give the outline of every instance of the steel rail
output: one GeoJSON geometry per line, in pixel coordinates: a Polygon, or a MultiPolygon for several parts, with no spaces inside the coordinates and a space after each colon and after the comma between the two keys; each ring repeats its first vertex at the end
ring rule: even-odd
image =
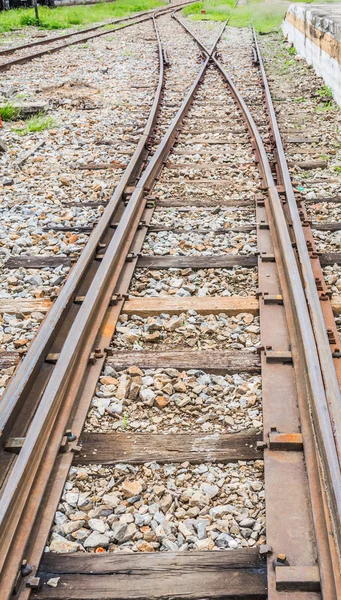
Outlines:
{"type": "Polygon", "coordinates": [[[340,469],[341,461],[341,393],[335,369],[326,326],[313,271],[298,209],[276,116],[255,29],[252,27],[254,42],[264,88],[265,99],[270,118],[270,125],[274,138],[279,161],[279,165],[284,186],[295,238],[305,293],[309,308],[319,360],[324,382],[326,401],[313,406],[314,416],[314,425],[319,442],[323,448],[326,444],[325,436],[332,436],[328,443],[334,439],[336,452],[327,452],[324,448],[324,456],[330,460],[325,467],[332,471],[330,478],[334,497],[333,502],[336,512],[335,532],[338,540],[339,551],[341,547],[341,473],[340,469]],[[324,429],[329,418],[331,426],[324,429]]]}
{"type": "MultiPolygon", "coordinates": [[[[26,43],[11,47],[5,48],[0,50],[0,56],[5,55],[12,54],[17,51],[27,48],[30,48],[39,45],[45,45],[60,40],[66,39],[73,36],[78,35],[99,29],[106,26],[122,22],[133,20],[142,16],[149,15],[153,16],[155,14],[159,15],[159,12],[165,10],[170,11],[170,7],[161,6],[157,9],[150,9],[145,11],[141,11],[125,17],[110,20],[105,23],[95,25],[87,28],[53,37],[48,39],[26,43]]],[[[182,5],[186,6],[190,2],[187,2],[182,5]]],[[[173,5],[173,8],[177,6],[179,5],[173,5]]]]}
{"type": "MultiPolygon", "coordinates": [[[[266,183],[272,217],[286,281],[286,285],[291,301],[290,305],[296,328],[290,332],[295,338],[297,345],[301,350],[301,354],[304,362],[305,379],[302,383],[306,389],[313,405],[318,406],[321,411],[325,427],[325,452],[332,465],[337,463],[335,447],[332,441],[332,431],[330,422],[327,415],[327,402],[322,374],[320,368],[317,350],[301,278],[286,221],[281,201],[273,179],[271,168],[262,139],[248,107],[221,64],[214,58],[215,63],[229,84],[232,92],[246,117],[249,129],[255,142],[262,172],[266,183]]],[[[316,540],[319,551],[321,578],[323,592],[331,591],[331,595],[326,597],[337,598],[331,566],[332,561],[330,549],[323,543],[328,537],[325,522],[319,523],[314,525],[322,529],[322,541],[316,535],[316,540]]],[[[320,491],[323,486],[323,482],[319,481],[320,491]]],[[[314,514],[318,514],[317,510],[314,514]]]]}
{"type": "MultiPolygon", "coordinates": [[[[146,145],[156,121],[161,101],[164,79],[164,61],[162,45],[154,16],[153,20],[158,46],[159,68],[158,83],[154,99],[145,128],[127,168],[121,178],[110,201],[89,240],[60,293],[45,319],[25,358],[18,368],[16,373],[0,403],[0,439],[4,445],[7,433],[14,423],[17,413],[22,406],[45,359],[54,338],[55,331],[62,325],[66,311],[73,302],[78,288],[95,255],[99,243],[108,229],[114,213],[122,199],[127,186],[143,161],[146,151],[146,145]]],[[[11,539],[8,544],[1,544],[0,565],[0,588],[4,598],[9,598],[22,560],[22,556],[11,554],[11,539]],[[9,561],[9,572],[5,565],[9,561]]],[[[29,429],[32,435],[37,432],[44,423],[44,411],[40,411],[40,416],[33,419],[29,429]]],[[[1,498],[0,511],[2,516],[7,494],[4,488],[1,498]]],[[[1,525],[6,529],[12,524],[8,521],[4,523],[0,516],[0,538],[3,531],[1,525]]],[[[27,463],[26,475],[33,481],[27,463]]],[[[9,497],[10,508],[15,512],[16,508],[9,497]]],[[[16,516],[20,518],[20,508],[16,516]]],[[[24,551],[25,543],[21,543],[24,551]]],[[[27,446],[22,456],[27,452],[27,446]]],[[[44,438],[45,433],[40,437],[44,438]]]]}
{"type": "MultiPolygon", "coordinates": [[[[319,449],[324,453],[326,475],[334,502],[333,514],[340,518],[340,478],[338,470],[338,459],[333,439],[331,423],[329,418],[324,383],[319,363],[316,345],[299,269],[293,249],[282,205],[281,201],[274,182],[268,158],[260,135],[256,133],[256,126],[249,110],[226,72],[218,61],[214,59],[215,63],[227,80],[236,99],[242,108],[245,115],[248,115],[248,123],[253,132],[262,168],[268,188],[268,193],[272,215],[285,273],[287,287],[292,300],[291,305],[296,327],[295,334],[297,344],[301,347],[305,366],[306,381],[308,385],[308,396],[321,424],[323,435],[319,449]]],[[[336,598],[336,588],[331,570],[331,561],[330,550],[319,544],[319,539],[317,535],[317,542],[320,551],[319,555],[322,584],[325,591],[332,589],[332,596],[325,596],[336,598]],[[328,574],[328,578],[322,577],[328,574]]],[[[319,484],[323,489],[323,481],[319,484]]]]}
{"type": "MultiPolygon", "coordinates": [[[[312,501],[312,506],[317,533],[316,538],[319,554],[322,590],[325,598],[339,598],[338,585],[339,578],[333,567],[335,557],[334,536],[338,537],[340,530],[340,473],[337,453],[333,440],[333,433],[328,411],[328,404],[312,325],[306,300],[300,272],[293,249],[281,201],[273,177],[268,157],[263,142],[253,118],[241,94],[219,61],[213,55],[212,60],[228,84],[236,102],[242,110],[256,153],[263,178],[266,185],[277,240],[284,269],[287,289],[291,298],[291,308],[296,327],[295,332],[297,346],[301,348],[304,362],[305,380],[302,381],[303,387],[307,389],[315,418],[302,420],[302,428],[311,435],[314,424],[320,425],[319,447],[315,447],[314,456],[307,456],[306,460],[309,464],[308,477],[312,501]],[[326,507],[323,503],[324,484],[317,462],[317,455],[322,452],[324,459],[324,477],[328,482],[328,487],[332,500],[332,516],[334,528],[333,536],[329,530],[329,516],[324,513],[326,507]],[[316,487],[320,489],[319,494],[316,487]]],[[[198,43],[202,49],[206,48],[187,27],[174,15],[176,19],[198,43]]]]}
{"type": "MultiPolygon", "coordinates": [[[[118,19],[109,23],[121,22],[125,23],[122,26],[111,29],[106,29],[105,31],[84,36],[76,40],[67,42],[61,45],[55,46],[10,60],[0,64],[0,72],[5,71],[17,64],[23,64],[46,54],[51,54],[70,46],[74,45],[112,33],[120,30],[129,27],[142,23],[153,18],[153,14],[156,12],[157,16],[162,16],[174,10],[174,6],[180,6],[179,10],[186,6],[195,2],[195,0],[191,0],[182,4],[166,7],[162,7],[156,11],[152,10],[145,11],[126,18],[118,19]],[[132,20],[134,22],[128,23],[124,22],[132,20]]],[[[104,24],[62,36],[41,42],[35,42],[30,45],[39,45],[51,43],[56,41],[74,36],[78,36],[84,32],[105,27],[108,24],[104,24]]],[[[26,47],[24,44],[23,46],[15,48],[15,51],[26,47]]]]}
{"type": "Polygon", "coordinates": [[[333,424],[334,436],[339,458],[341,461],[341,394],[335,370],[322,309],[316,286],[306,242],[304,235],[286,158],[269,87],[256,33],[253,26],[253,35],[258,60],[264,86],[265,98],[270,118],[270,126],[274,137],[279,160],[280,168],[293,227],[304,281],[306,295],[310,310],[324,379],[327,397],[333,424]]]}
{"type": "MultiPolygon", "coordinates": [[[[111,300],[112,294],[129,251],[132,234],[136,231],[146,203],[145,193],[154,182],[177,135],[177,130],[188,110],[209,63],[209,55],[204,62],[195,80],[157,150],[145,170],[132,195],[86,295],[61,351],[57,363],[43,393],[41,400],[27,432],[23,446],[3,488],[0,507],[0,545],[2,552],[0,563],[0,586],[4,600],[9,600],[29,536],[25,519],[29,513],[31,523],[34,521],[54,463],[58,453],[68,417],[62,409],[67,405],[72,407],[80,387],[97,334],[111,300]],[[39,497],[31,493],[38,473],[40,482],[39,497]],[[44,462],[47,453],[52,458],[51,465],[44,462]],[[59,436],[54,435],[56,431],[62,432],[59,436]],[[11,546],[15,548],[15,553],[11,552],[11,546]]],[[[18,400],[18,391],[23,389],[20,383],[20,375],[25,376],[25,360],[6,393],[7,401],[11,398],[12,390],[16,391],[18,400]]],[[[226,25],[225,21],[210,53],[211,57],[226,25]]],[[[35,352],[31,352],[31,366],[35,352]]]]}
{"type": "Polygon", "coordinates": [[[86,245],[59,294],[45,318],[43,326],[40,328],[14,378],[0,401],[0,439],[5,438],[16,417],[15,409],[20,408],[19,401],[23,394],[32,384],[35,377],[45,359],[53,340],[53,334],[64,320],[65,312],[73,300],[77,290],[89,266],[95,255],[98,246],[109,227],[115,211],[121,202],[125,189],[131,181],[143,158],[143,154],[155,123],[160,103],[164,76],[164,66],[160,38],[157,32],[159,47],[160,72],[158,84],[153,102],[145,128],[132,157],[98,223],[91,234],[86,245]]]}

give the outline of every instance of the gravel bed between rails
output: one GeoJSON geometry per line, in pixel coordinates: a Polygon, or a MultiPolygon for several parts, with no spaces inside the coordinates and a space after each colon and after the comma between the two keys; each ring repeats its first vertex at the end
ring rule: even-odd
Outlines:
{"type": "MultiPolygon", "coordinates": [[[[163,45],[167,52],[169,60],[169,65],[166,70],[166,75],[163,100],[159,114],[159,118],[156,127],[156,137],[161,138],[167,130],[181,103],[190,87],[193,83],[198,72],[201,62],[200,51],[197,45],[176,21],[167,15],[157,19],[158,28],[163,45]]],[[[153,147],[154,151],[158,144],[153,147]]]]}
{"type": "Polygon", "coordinates": [[[179,177],[183,177],[185,181],[188,181],[202,178],[206,178],[212,180],[231,179],[231,183],[239,183],[245,178],[254,178],[255,181],[259,179],[258,170],[254,163],[247,163],[249,164],[235,165],[231,166],[231,165],[221,163],[216,169],[217,165],[215,164],[213,169],[206,168],[198,163],[198,166],[187,168],[180,167],[175,169],[165,168],[162,172],[160,179],[161,182],[168,182],[172,183],[174,179],[178,179],[179,177]]]}
{"type": "Polygon", "coordinates": [[[339,223],[341,219],[341,203],[333,203],[325,202],[315,203],[307,202],[305,206],[306,206],[308,217],[312,222],[321,223],[339,223]]]}
{"type": "Polygon", "coordinates": [[[333,295],[341,295],[341,266],[336,264],[335,265],[331,265],[323,267],[323,273],[325,281],[328,287],[329,291],[331,291],[333,295]]]}
{"type": "Polygon", "coordinates": [[[174,255],[178,256],[193,255],[203,255],[207,256],[218,255],[225,253],[232,255],[254,255],[257,251],[256,229],[249,233],[241,232],[230,232],[228,231],[222,234],[215,234],[214,232],[203,234],[197,232],[175,233],[168,231],[152,232],[147,235],[141,251],[143,255],[174,255]]]}
{"type": "Polygon", "coordinates": [[[330,231],[323,231],[312,229],[312,234],[315,242],[316,248],[318,252],[341,252],[341,231],[332,232],[330,231]]]}
{"type": "Polygon", "coordinates": [[[238,179],[230,180],[228,185],[219,185],[219,179],[212,180],[212,184],[203,183],[198,185],[194,179],[193,181],[182,179],[178,182],[157,182],[153,189],[153,196],[160,200],[165,201],[175,199],[193,203],[193,198],[199,197],[201,203],[201,199],[209,198],[211,201],[213,196],[216,204],[225,200],[232,200],[236,205],[240,201],[244,201],[255,202],[256,195],[260,193],[261,183],[255,185],[254,181],[248,180],[243,176],[238,179]]]}
{"type": "Polygon", "coordinates": [[[263,106],[262,95],[262,89],[259,83],[259,76],[258,69],[254,67],[252,60],[252,35],[249,28],[235,28],[227,26],[218,47],[219,54],[223,65],[227,70],[235,84],[243,96],[247,104],[251,111],[256,123],[264,132],[262,137],[264,141],[268,139],[268,130],[266,116],[263,106]]]}
{"type": "Polygon", "coordinates": [[[0,349],[8,351],[22,350],[26,350],[34,337],[45,315],[37,311],[26,315],[20,313],[10,314],[3,313],[0,317],[0,349]]]}
{"type": "Polygon", "coordinates": [[[181,297],[196,296],[200,297],[211,296],[230,296],[234,295],[245,296],[255,295],[258,283],[258,277],[257,268],[249,268],[235,267],[230,269],[220,268],[216,268],[194,270],[190,268],[178,269],[173,268],[156,270],[148,269],[137,269],[134,274],[129,290],[129,294],[133,297],[138,296],[138,297],[177,296],[181,297]]]}
{"type": "MultiPolygon", "coordinates": [[[[110,467],[99,465],[72,467],[56,515],[47,548],[50,552],[103,552],[153,552],[232,549],[256,546],[265,542],[265,516],[262,461],[240,461],[226,465],[207,463],[199,465],[146,463],[140,466],[121,464],[110,467]]],[[[214,376],[198,370],[156,369],[141,370],[136,366],[118,372],[107,364],[101,375],[86,423],[86,431],[127,431],[136,433],[193,431],[212,432],[237,432],[249,427],[261,428],[261,380],[259,376],[240,373],[232,376],[214,376]]],[[[260,343],[258,318],[246,312],[233,317],[223,314],[202,316],[193,311],[172,316],[165,314],[146,318],[121,314],[111,348],[120,350],[167,349],[246,349],[254,353],[260,343]]],[[[176,292],[193,281],[189,294],[199,288],[203,296],[224,286],[239,290],[255,288],[257,275],[256,270],[238,269],[203,269],[194,273],[191,269],[174,269],[155,272],[145,269],[136,272],[130,292],[141,278],[161,282],[176,292]]],[[[173,227],[211,227],[213,211],[191,210],[190,214],[177,211],[155,211],[152,224],[173,227]]],[[[234,181],[232,191],[204,187],[204,194],[217,196],[217,204],[222,195],[248,199],[258,192],[242,173],[244,181],[234,181]]],[[[216,226],[254,222],[253,212],[219,211],[214,219],[216,226]]],[[[171,185],[159,181],[154,191],[166,196],[174,192],[171,185]]],[[[233,238],[234,244],[240,244],[242,238],[233,238]]],[[[255,181],[260,179],[255,171],[255,181]]]]}
{"type": "Polygon", "coordinates": [[[128,464],[121,464],[111,467],[96,465],[71,468],[58,509],[48,545],[50,552],[100,551],[105,550],[112,552],[138,552],[208,550],[222,550],[256,546],[265,542],[265,517],[263,479],[263,460],[225,464],[209,464],[194,465],[187,463],[161,465],[155,462],[135,467],[128,464]]]}
{"type": "Polygon", "coordinates": [[[181,349],[182,347],[193,350],[224,349],[246,349],[254,353],[260,343],[259,317],[256,317],[249,313],[241,313],[232,317],[222,313],[215,315],[201,315],[192,309],[187,312],[171,316],[163,313],[154,317],[143,317],[136,315],[129,316],[124,313],[120,315],[114,336],[111,345],[113,349],[154,350],[181,349]]]}
{"type": "Polygon", "coordinates": [[[165,433],[170,434],[184,432],[227,433],[237,432],[249,428],[262,428],[261,405],[261,377],[244,373],[221,376],[208,374],[201,370],[154,369],[142,370],[135,366],[118,372],[110,366],[106,366],[98,384],[84,430],[97,432],[118,431],[153,433],[165,433]]]}
{"type": "Polygon", "coordinates": [[[207,49],[211,49],[211,47],[218,35],[222,28],[223,23],[214,21],[195,21],[189,18],[182,14],[182,12],[177,12],[177,18],[184,23],[185,23],[189,30],[205,45],[207,49]]]}
{"type": "Polygon", "coordinates": [[[199,162],[211,162],[215,164],[236,164],[248,162],[252,162],[254,158],[252,151],[245,147],[245,142],[241,142],[240,146],[234,144],[208,144],[207,142],[199,143],[192,143],[191,139],[185,134],[174,150],[170,155],[169,160],[174,163],[199,162]]]}
{"type": "Polygon", "coordinates": [[[255,224],[255,211],[252,209],[227,208],[223,208],[219,206],[212,208],[202,208],[194,206],[182,209],[180,208],[164,208],[166,209],[157,208],[153,213],[152,219],[150,224],[153,226],[162,226],[183,229],[187,230],[202,229],[214,230],[218,229],[238,227],[253,224],[255,224]]]}
{"type": "Polygon", "coordinates": [[[33,269],[26,269],[22,267],[15,269],[10,269],[2,268],[0,275],[0,298],[32,298],[55,297],[60,287],[64,282],[70,268],[62,265],[53,268],[33,269]]]}

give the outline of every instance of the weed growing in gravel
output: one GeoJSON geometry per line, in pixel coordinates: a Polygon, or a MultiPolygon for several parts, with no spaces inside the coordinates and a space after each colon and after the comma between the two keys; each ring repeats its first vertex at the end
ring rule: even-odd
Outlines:
{"type": "Polygon", "coordinates": [[[9,103],[6,104],[0,107],[0,115],[3,121],[14,121],[18,119],[19,115],[20,112],[18,108],[9,103]]]}
{"type": "Polygon", "coordinates": [[[20,135],[24,135],[35,132],[40,132],[53,127],[56,125],[55,121],[52,116],[48,115],[44,113],[40,113],[37,115],[32,117],[25,122],[25,127],[18,128],[13,130],[20,135]]]}
{"type": "Polygon", "coordinates": [[[126,413],[124,413],[122,420],[122,424],[124,431],[127,427],[128,423],[128,418],[126,413]]]}
{"type": "Polygon", "coordinates": [[[333,102],[332,101],[328,101],[328,102],[319,103],[315,108],[315,111],[318,113],[322,113],[330,111],[334,111],[336,108],[333,102]]]}
{"type": "Polygon", "coordinates": [[[326,98],[333,99],[333,93],[332,89],[328,86],[324,85],[319,89],[317,90],[317,94],[322,98],[326,98]]]}
{"type": "Polygon", "coordinates": [[[39,11],[40,23],[38,24],[35,17],[34,9],[20,8],[0,12],[0,32],[10,31],[28,26],[38,26],[44,29],[60,29],[100,22],[116,18],[123,17],[132,13],[152,9],[164,4],[164,0],[116,0],[115,2],[109,3],[102,2],[97,4],[81,6],[71,6],[57,7],[52,9],[48,7],[40,6],[39,11]]]}
{"type": "Polygon", "coordinates": [[[291,66],[295,64],[295,63],[294,59],[289,59],[282,61],[280,68],[280,74],[283,75],[288,73],[291,66]]]}

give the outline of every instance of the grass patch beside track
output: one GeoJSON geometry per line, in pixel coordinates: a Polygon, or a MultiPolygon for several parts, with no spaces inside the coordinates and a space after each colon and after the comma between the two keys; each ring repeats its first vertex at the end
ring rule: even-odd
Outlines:
{"type": "Polygon", "coordinates": [[[268,32],[280,25],[290,2],[269,3],[262,0],[250,0],[249,5],[244,5],[238,6],[233,10],[235,4],[235,0],[213,0],[206,2],[198,2],[184,9],[183,13],[194,20],[207,20],[224,21],[231,14],[229,25],[236,27],[249,27],[251,15],[257,31],[268,32]],[[205,13],[200,12],[204,9],[205,13]]]}
{"type": "Polygon", "coordinates": [[[19,112],[20,112],[15,106],[9,103],[7,103],[0,107],[0,115],[2,120],[5,121],[12,121],[16,120],[19,116],[19,112]]]}
{"type": "Polygon", "coordinates": [[[183,14],[190,17],[194,20],[204,20],[225,21],[228,17],[230,15],[231,11],[235,4],[235,0],[211,0],[206,2],[197,2],[183,9],[183,14]],[[205,13],[201,13],[204,9],[205,13]]]}
{"type": "Polygon", "coordinates": [[[236,27],[246,27],[250,26],[250,19],[252,18],[256,31],[260,32],[267,33],[279,27],[283,20],[290,3],[288,2],[268,3],[261,0],[251,0],[250,5],[237,7],[233,13],[229,25],[236,27]]]}
{"type": "MultiPolygon", "coordinates": [[[[248,5],[238,6],[232,11],[235,5],[235,0],[213,0],[205,2],[199,2],[187,7],[183,10],[183,14],[194,20],[204,20],[225,21],[232,10],[231,18],[229,22],[229,26],[238,27],[249,27],[252,17],[255,28],[258,32],[267,33],[280,27],[291,1],[270,2],[262,0],[250,0],[248,5]],[[205,13],[200,12],[204,9],[205,13]]],[[[303,3],[319,3],[319,0],[303,0],[303,3]]],[[[325,0],[330,3],[336,2],[338,0],[325,0]]]]}
{"type": "Polygon", "coordinates": [[[48,115],[44,113],[39,113],[38,115],[34,116],[25,121],[25,126],[13,129],[14,132],[20,135],[25,135],[29,133],[40,132],[45,130],[50,129],[56,126],[56,123],[52,116],[48,115]]]}
{"type": "Polygon", "coordinates": [[[84,26],[110,19],[123,17],[133,13],[153,9],[166,3],[162,0],[116,0],[115,2],[103,3],[91,5],[85,5],[57,7],[52,9],[48,7],[39,6],[39,12],[40,22],[38,26],[35,18],[34,9],[19,8],[0,12],[0,32],[10,31],[28,26],[37,26],[43,29],[64,29],[77,26],[84,26]]]}

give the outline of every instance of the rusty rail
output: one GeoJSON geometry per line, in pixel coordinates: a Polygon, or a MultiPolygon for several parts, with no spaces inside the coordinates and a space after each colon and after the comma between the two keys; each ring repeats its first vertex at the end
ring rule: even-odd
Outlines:
{"type": "MultiPolygon", "coordinates": [[[[176,137],[179,128],[190,107],[208,65],[212,62],[228,84],[234,98],[243,113],[260,166],[269,201],[269,221],[282,274],[281,284],[291,301],[286,308],[291,315],[290,333],[301,353],[299,362],[302,363],[300,385],[304,388],[303,401],[307,395],[313,406],[327,406],[327,399],[312,325],[304,292],[301,275],[291,241],[281,201],[272,174],[270,163],[262,140],[248,107],[226,71],[213,54],[226,24],[225,23],[210,52],[198,39],[197,41],[207,56],[194,82],[156,152],[138,182],[95,276],[69,333],[54,370],[43,394],[20,453],[5,486],[0,509],[0,540],[6,559],[0,581],[5,600],[9,598],[29,534],[25,528],[25,523],[32,523],[36,515],[67,424],[67,407],[71,410],[77,396],[98,329],[101,325],[130,246],[131,239],[136,230],[147,201],[145,194],[152,186],[176,137]],[[40,486],[38,490],[35,477],[39,471],[40,486]]],[[[303,444],[310,443],[312,456],[306,455],[311,495],[319,548],[319,562],[324,598],[337,598],[337,586],[333,577],[328,520],[324,513],[323,486],[317,463],[317,451],[310,435],[304,440],[305,432],[310,434],[311,422],[309,416],[302,420],[303,444]]],[[[31,372],[26,374],[26,358],[6,393],[7,409],[1,414],[4,433],[13,420],[16,408],[22,402],[38,368],[34,363],[33,347],[41,350],[40,365],[44,360],[50,340],[47,334],[53,337],[53,321],[50,320],[50,330],[42,334],[45,324],[39,332],[41,343],[33,343],[27,356],[31,372]],[[19,373],[25,381],[20,383],[19,373]]],[[[322,440],[329,452],[333,450],[328,437],[322,440]]],[[[65,296],[64,301],[72,302],[73,296],[70,288],[65,296]]],[[[60,302],[55,316],[62,316],[64,305],[60,302]]],[[[162,64],[163,54],[159,42],[159,57],[162,64]]],[[[106,208],[107,228],[111,222],[106,208]]],[[[94,253],[93,234],[91,259],[94,253]]]]}
{"type": "MultiPolygon", "coordinates": [[[[300,242],[303,278],[295,256],[281,200],[274,181],[270,164],[262,139],[249,109],[229,75],[214,55],[212,60],[228,84],[237,104],[243,112],[257,157],[267,191],[272,217],[272,224],[278,249],[277,254],[282,263],[285,276],[284,284],[291,299],[291,306],[287,308],[296,327],[290,327],[290,335],[302,352],[304,371],[299,371],[313,415],[313,419],[305,419],[304,411],[305,407],[301,407],[302,428],[309,436],[309,452],[307,443],[306,462],[316,531],[323,597],[336,599],[340,597],[340,575],[337,550],[334,544],[334,536],[338,541],[341,533],[341,476],[337,450],[334,440],[335,425],[340,419],[340,411],[334,419],[334,412],[329,416],[328,404],[337,411],[340,394],[324,321],[295,199],[265,72],[257,41],[256,51],[264,83],[266,99],[271,117],[271,126],[274,132],[284,180],[290,199],[290,211],[294,217],[295,223],[294,227],[300,242]],[[317,431],[318,445],[311,444],[313,428],[317,431]],[[323,477],[319,470],[319,453],[323,456],[323,477]],[[325,479],[328,483],[329,502],[324,497],[325,479]],[[304,291],[306,291],[310,309],[313,304],[314,315],[310,315],[304,291]],[[333,535],[330,535],[330,516],[333,523],[333,535]],[[328,502],[332,503],[332,509],[329,513],[328,502]],[[320,338],[315,340],[317,334],[320,338]]],[[[198,43],[207,54],[205,46],[201,43],[185,24],[173,14],[173,16],[198,43]]],[[[335,437],[341,436],[341,425],[335,437]]]]}
{"type": "MultiPolygon", "coordinates": [[[[36,516],[67,425],[68,418],[82,384],[82,380],[95,342],[96,336],[112,297],[114,289],[130,248],[132,237],[136,231],[146,204],[145,192],[149,189],[160,171],[177,134],[177,130],[188,110],[227,22],[225,22],[210,52],[157,150],[136,186],[112,238],[105,251],[104,256],[73,323],[25,437],[25,441],[3,488],[0,509],[0,543],[2,550],[0,562],[0,586],[4,600],[10,598],[29,537],[28,523],[32,524],[36,516]]],[[[126,185],[140,158],[155,118],[161,92],[163,73],[161,68],[158,90],[148,122],[145,133],[133,158],[90,240],[30,348],[27,355],[10,384],[0,405],[0,422],[3,441],[10,426],[14,421],[17,409],[25,400],[25,395],[32,385],[37,372],[44,361],[57,327],[62,321],[66,306],[73,301],[76,288],[95,252],[102,233],[109,225],[113,209],[121,199],[126,185]]],[[[163,62],[162,46],[158,35],[160,66],[163,62]]]]}
{"type": "Polygon", "coordinates": [[[160,104],[164,77],[164,65],[162,53],[162,48],[158,32],[157,37],[159,48],[160,73],[156,93],[145,128],[133,155],[114,192],[100,220],[91,235],[85,247],[60,293],[50,310],[44,322],[44,326],[40,329],[30,347],[19,372],[4,395],[0,403],[0,439],[6,436],[16,417],[16,410],[19,406],[20,398],[26,389],[32,385],[33,380],[46,356],[51,345],[53,333],[60,325],[64,318],[65,312],[75,296],[77,289],[89,266],[106,231],[109,227],[114,213],[122,198],[126,187],[131,183],[134,174],[143,160],[146,146],[155,123],[160,104]]]}
{"type": "MultiPolygon", "coordinates": [[[[177,5],[173,5],[165,8],[163,7],[157,10],[153,9],[134,14],[134,15],[113,20],[106,24],[98,25],[75,32],[58,36],[48,40],[32,42],[0,51],[0,56],[3,54],[11,54],[22,49],[32,47],[38,45],[45,45],[72,37],[79,36],[80,34],[90,32],[116,23],[118,24],[122,23],[121,27],[116,27],[112,29],[105,29],[104,31],[88,35],[85,35],[73,41],[69,41],[59,46],[54,46],[20,57],[12,59],[0,64],[0,72],[8,69],[17,64],[23,64],[46,54],[52,54],[69,46],[74,45],[105,35],[116,32],[117,31],[146,21],[152,19],[154,14],[161,16],[173,11],[177,5]],[[125,21],[133,21],[128,23],[125,21]]],[[[194,2],[196,0],[191,0],[180,5],[180,9],[194,2]]]]}
{"type": "Polygon", "coordinates": [[[269,116],[269,122],[278,159],[278,165],[285,190],[285,194],[290,213],[300,267],[300,271],[312,326],[317,355],[314,352],[314,360],[311,364],[311,370],[320,367],[322,374],[325,395],[312,394],[311,410],[313,415],[313,425],[318,442],[319,451],[322,456],[322,466],[325,479],[327,483],[328,499],[332,506],[331,516],[334,521],[334,533],[338,546],[338,551],[340,555],[341,541],[341,405],[341,394],[328,337],[326,325],[306,242],[288,167],[265,70],[255,30],[252,26],[256,54],[264,88],[264,94],[269,116]]]}
{"type": "MultiPolygon", "coordinates": [[[[146,154],[146,146],[155,123],[160,105],[164,80],[164,62],[160,37],[153,17],[158,46],[159,64],[159,78],[155,96],[145,128],[134,153],[110,201],[77,262],[32,344],[24,360],[19,367],[0,403],[0,439],[3,446],[8,432],[12,426],[47,356],[56,332],[62,325],[66,312],[74,300],[78,288],[95,256],[99,243],[110,226],[113,215],[123,196],[125,190],[143,161],[146,154]]],[[[28,430],[25,443],[5,486],[1,497],[0,516],[0,537],[3,541],[0,559],[1,572],[0,585],[4,599],[10,596],[22,558],[21,554],[13,551],[11,543],[16,536],[15,544],[23,552],[27,539],[27,532],[23,531],[21,537],[17,530],[31,487],[34,483],[34,477],[45,451],[58,415],[58,409],[62,401],[62,396],[58,398],[58,403],[54,402],[54,380],[51,376],[52,384],[48,387],[44,396],[45,402],[41,402],[28,430]],[[48,390],[52,393],[46,401],[48,390]]],[[[107,287],[103,286],[108,306],[112,293],[111,289],[108,297],[107,287]]],[[[101,291],[97,286],[97,280],[90,290],[96,290],[96,296],[101,291]]],[[[30,513],[33,520],[37,507],[37,501],[30,513]]],[[[78,336],[82,331],[82,325],[78,325],[79,319],[76,326],[78,336]]],[[[88,356],[83,356],[84,364],[88,363],[88,356]]],[[[71,365],[66,362],[64,366],[71,371],[71,365]]],[[[52,469],[53,461],[46,473],[52,469]]],[[[88,317],[94,317],[94,310],[88,317]]],[[[84,337],[78,340],[81,345],[84,337]]],[[[56,447],[57,453],[61,439],[56,447]]],[[[89,303],[83,305],[89,307],[89,303]]]]}

